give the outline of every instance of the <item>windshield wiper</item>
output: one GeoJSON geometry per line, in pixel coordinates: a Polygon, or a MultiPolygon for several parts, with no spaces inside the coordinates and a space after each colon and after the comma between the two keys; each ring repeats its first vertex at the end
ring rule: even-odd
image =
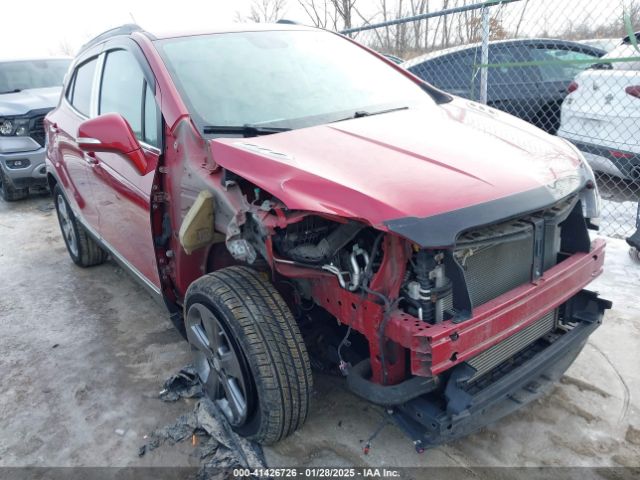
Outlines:
{"type": "Polygon", "coordinates": [[[14,93],[18,93],[22,91],[22,89],[19,89],[17,88],[12,90],[0,92],[0,94],[7,94],[14,93]]]}
{"type": "Polygon", "coordinates": [[[338,122],[370,116],[383,114],[398,111],[404,110],[408,110],[410,108],[407,106],[401,106],[403,107],[398,107],[377,111],[371,112],[362,110],[356,111],[353,115],[340,119],[333,122],[338,122]]]}
{"type": "Polygon", "coordinates": [[[242,135],[245,137],[251,137],[271,134],[283,132],[292,130],[291,128],[279,127],[265,127],[246,124],[242,126],[204,126],[202,131],[206,134],[233,134],[242,135]]]}

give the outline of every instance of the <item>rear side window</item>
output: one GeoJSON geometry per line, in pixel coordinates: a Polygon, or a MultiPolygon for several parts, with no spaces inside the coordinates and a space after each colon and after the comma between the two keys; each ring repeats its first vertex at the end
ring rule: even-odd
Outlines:
{"type": "Polygon", "coordinates": [[[117,113],[121,115],[127,120],[138,139],[153,146],[158,146],[158,112],[153,94],[147,85],[143,72],[132,54],[124,50],[114,50],[107,55],[103,72],[99,106],[99,113],[117,113]]]}
{"type": "Polygon", "coordinates": [[[76,68],[73,79],[67,98],[74,108],[84,115],[89,116],[90,110],[93,82],[97,61],[97,57],[76,68]]]}
{"type": "Polygon", "coordinates": [[[538,78],[538,73],[534,66],[513,65],[518,63],[531,61],[527,49],[519,46],[514,46],[510,47],[489,48],[489,63],[493,66],[489,70],[488,76],[489,80],[489,86],[516,85],[535,85],[538,78]]]}
{"type": "Polygon", "coordinates": [[[629,43],[623,43],[607,55],[602,58],[605,59],[624,59],[624,61],[609,62],[608,67],[616,70],[633,71],[640,71],[640,53],[636,50],[634,46],[629,43]]]}
{"type": "Polygon", "coordinates": [[[436,86],[446,90],[467,90],[471,91],[474,79],[474,63],[481,63],[479,58],[475,61],[475,51],[471,51],[444,56],[409,68],[410,71],[423,79],[436,86]]]}
{"type": "Polygon", "coordinates": [[[598,56],[588,54],[583,52],[564,49],[551,49],[535,48],[530,51],[533,61],[545,62],[539,65],[539,70],[543,81],[550,81],[569,82],[584,69],[590,66],[588,63],[561,63],[565,62],[591,60],[597,60],[598,56]]]}

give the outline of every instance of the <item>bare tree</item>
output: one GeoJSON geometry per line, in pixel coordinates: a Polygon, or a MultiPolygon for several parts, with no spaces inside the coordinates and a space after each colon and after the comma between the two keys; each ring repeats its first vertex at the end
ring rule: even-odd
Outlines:
{"type": "MultiPolygon", "coordinates": [[[[446,32],[446,20],[445,16],[439,16],[437,20],[433,38],[431,48],[432,50],[435,49],[436,43],[438,39],[438,35],[440,28],[440,27],[444,19],[445,25],[445,34],[446,32]]],[[[443,10],[447,8],[448,6],[448,1],[450,0],[443,0],[443,4],[442,8],[443,10]]],[[[444,43],[443,40],[441,40],[439,45],[443,47],[444,43]]]]}
{"type": "Polygon", "coordinates": [[[357,15],[356,4],[357,0],[298,0],[298,2],[305,11],[315,26],[322,28],[331,28],[336,30],[349,29],[353,26],[352,20],[357,15]]]}
{"type": "MultiPolygon", "coordinates": [[[[405,52],[411,49],[417,50],[421,49],[422,33],[422,21],[405,23],[399,23],[393,26],[386,26],[380,29],[376,29],[372,32],[376,37],[378,43],[373,47],[384,52],[399,56],[403,56],[405,52]]],[[[424,12],[428,4],[428,0],[379,0],[379,6],[380,10],[376,15],[384,22],[405,17],[418,15],[424,12]]]]}
{"type": "Polygon", "coordinates": [[[299,5],[301,6],[311,21],[313,25],[319,28],[338,30],[338,24],[335,10],[332,7],[331,0],[298,0],[299,5]]]}
{"type": "MultiPolygon", "coordinates": [[[[429,33],[429,19],[427,18],[425,25],[424,43],[424,47],[425,51],[428,47],[429,33]]],[[[425,12],[426,14],[430,13],[429,3],[427,0],[425,8],[425,12]]]]}
{"type": "Polygon", "coordinates": [[[330,0],[336,10],[343,23],[344,29],[348,29],[352,28],[352,19],[354,11],[355,4],[357,0],[330,0]]]}
{"type": "Polygon", "coordinates": [[[252,1],[248,15],[243,15],[239,12],[236,12],[236,21],[252,21],[258,23],[266,23],[275,22],[281,19],[286,9],[287,4],[287,0],[252,0],[252,1]]]}
{"type": "MultiPolygon", "coordinates": [[[[592,22],[586,21],[579,22],[569,21],[562,31],[556,32],[555,36],[565,39],[576,40],[599,38],[619,38],[626,37],[628,34],[625,24],[620,18],[615,18],[609,22],[595,26],[592,22]]],[[[633,0],[625,5],[625,11],[629,16],[632,22],[632,31],[637,32],[640,28],[640,0],[633,0]]],[[[539,35],[544,35],[549,36],[545,21],[545,26],[539,35]]]]}
{"type": "MultiPolygon", "coordinates": [[[[406,32],[407,32],[407,23],[399,23],[396,25],[395,40],[394,52],[396,55],[403,56],[404,54],[404,50],[407,44],[406,32]]],[[[396,14],[396,18],[401,18],[405,16],[403,0],[398,0],[396,14]]]]}
{"type": "Polygon", "coordinates": [[[529,3],[529,0],[525,0],[522,9],[520,17],[518,21],[514,35],[517,38],[519,34],[520,28],[526,13],[527,7],[529,3]]]}
{"type": "MultiPolygon", "coordinates": [[[[427,0],[410,0],[410,12],[411,16],[421,15],[428,12],[429,4],[427,0]]],[[[423,21],[417,21],[412,24],[413,30],[413,48],[417,51],[422,50],[422,33],[423,21]]],[[[428,18],[424,23],[425,39],[428,34],[428,18]]]]}
{"type": "Polygon", "coordinates": [[[76,55],[77,48],[73,47],[65,37],[64,39],[60,40],[56,48],[49,49],[49,53],[52,55],[60,55],[64,56],[73,57],[76,55]]]}
{"type": "MultiPolygon", "coordinates": [[[[477,42],[482,39],[482,9],[474,8],[444,15],[439,12],[449,9],[479,4],[479,0],[377,0],[373,3],[356,0],[296,0],[305,11],[314,25],[323,28],[339,30],[389,21],[390,25],[354,33],[354,38],[381,52],[407,58],[432,50],[477,42]],[[435,18],[394,23],[393,20],[422,15],[436,12],[435,18]]],[[[540,2],[524,0],[518,4],[497,4],[489,7],[490,40],[514,38],[524,34],[528,36],[539,36],[572,39],[601,38],[618,38],[629,34],[618,14],[603,17],[602,21],[595,23],[588,11],[576,16],[559,17],[563,12],[541,6],[540,2]]],[[[640,0],[625,0],[626,13],[630,16],[635,31],[640,30],[640,0]]]]}
{"type": "MultiPolygon", "coordinates": [[[[391,32],[389,26],[385,26],[384,31],[384,35],[383,50],[389,52],[391,45],[391,32]]],[[[389,20],[389,12],[387,2],[387,0],[381,0],[381,6],[383,21],[386,22],[389,20]]]]}

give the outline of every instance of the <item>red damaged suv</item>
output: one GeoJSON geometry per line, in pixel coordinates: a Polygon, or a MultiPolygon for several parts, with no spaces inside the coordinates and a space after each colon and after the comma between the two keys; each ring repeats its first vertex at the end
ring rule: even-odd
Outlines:
{"type": "Polygon", "coordinates": [[[72,260],[83,268],[102,263],[110,254],[165,303],[172,320],[191,344],[195,367],[207,393],[238,433],[262,443],[274,443],[299,428],[307,417],[312,388],[311,367],[343,374],[352,392],[382,407],[420,449],[461,436],[509,413],[543,394],[568,368],[612,304],[583,288],[603,271],[604,241],[589,239],[600,209],[593,174],[578,150],[569,143],[497,110],[443,93],[350,38],[307,27],[277,24],[240,26],[214,32],[157,36],[130,24],[105,33],[88,43],[72,64],[59,105],[47,117],[49,179],[63,235],[72,260]]]}

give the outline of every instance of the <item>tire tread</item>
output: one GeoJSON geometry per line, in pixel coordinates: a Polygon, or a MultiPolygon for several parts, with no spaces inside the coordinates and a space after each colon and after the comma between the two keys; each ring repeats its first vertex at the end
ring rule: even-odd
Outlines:
{"type": "Polygon", "coordinates": [[[67,245],[67,249],[72,260],[79,266],[85,268],[102,264],[108,259],[108,253],[92,238],[84,227],[77,219],[73,213],[65,196],[60,187],[56,185],[53,191],[54,204],[56,205],[56,213],[57,211],[57,204],[56,200],[58,195],[62,195],[66,204],[70,219],[73,224],[76,235],[78,246],[78,255],[73,255],[67,245]]]}
{"type": "Polygon", "coordinates": [[[302,426],[308,415],[312,384],[311,368],[305,345],[292,313],[283,299],[270,282],[262,278],[258,272],[243,266],[232,266],[206,275],[195,281],[188,289],[186,306],[192,296],[198,294],[214,299],[226,307],[233,317],[236,336],[244,351],[252,370],[260,398],[261,422],[257,432],[249,438],[265,444],[274,443],[289,435],[302,426]]]}

